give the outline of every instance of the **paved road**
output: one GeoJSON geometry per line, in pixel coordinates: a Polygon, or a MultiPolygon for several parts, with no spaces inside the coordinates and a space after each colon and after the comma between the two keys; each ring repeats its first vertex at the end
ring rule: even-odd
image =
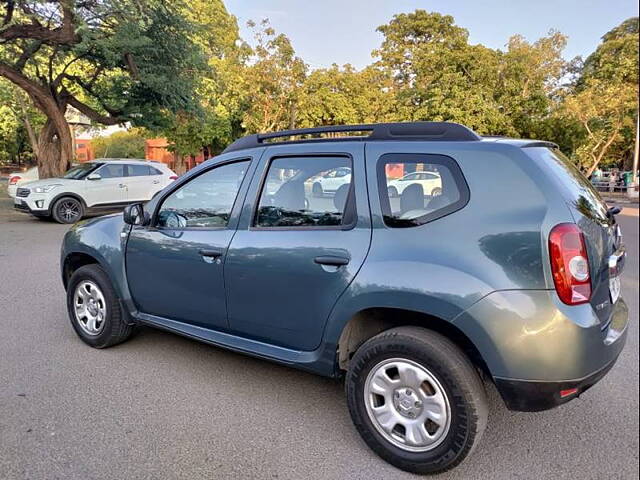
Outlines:
{"type": "MultiPolygon", "coordinates": [[[[37,220],[11,211],[4,192],[0,190],[0,479],[215,479],[236,478],[283,479],[381,479],[414,478],[384,463],[368,450],[351,425],[341,386],[329,380],[207,346],[174,335],[148,329],[121,346],[101,351],[88,348],[74,335],[66,316],[63,290],[58,275],[58,253],[61,238],[68,227],[37,220]]],[[[535,414],[512,413],[505,410],[495,392],[490,392],[491,407],[489,425],[478,451],[456,470],[437,478],[455,479],[542,478],[638,478],[638,210],[629,209],[620,219],[631,252],[622,287],[633,316],[628,343],[617,365],[602,382],[578,400],[553,411],[535,414]]]]}

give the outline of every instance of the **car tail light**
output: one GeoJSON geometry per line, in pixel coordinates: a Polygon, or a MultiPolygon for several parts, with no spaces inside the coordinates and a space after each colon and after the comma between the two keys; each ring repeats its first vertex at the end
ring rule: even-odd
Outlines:
{"type": "Polygon", "coordinates": [[[574,305],[590,302],[591,293],[590,272],[588,258],[583,234],[576,224],[565,223],[554,226],[549,237],[549,251],[553,278],[558,295],[565,304],[574,305]]]}
{"type": "Polygon", "coordinates": [[[17,182],[22,178],[19,176],[13,176],[9,178],[9,185],[13,185],[17,184],[17,182]]]}
{"type": "Polygon", "coordinates": [[[176,175],[172,175],[168,178],[171,180],[177,180],[178,178],[178,176],[176,175]]]}

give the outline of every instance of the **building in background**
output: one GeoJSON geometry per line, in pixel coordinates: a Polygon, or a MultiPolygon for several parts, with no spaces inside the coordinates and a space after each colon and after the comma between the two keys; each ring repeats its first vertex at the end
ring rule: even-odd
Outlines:
{"type": "Polygon", "coordinates": [[[145,143],[145,158],[151,160],[158,161],[166,164],[171,169],[177,173],[181,174],[202,163],[209,156],[205,156],[204,150],[197,155],[185,156],[181,157],[169,150],[169,142],[164,138],[155,138],[153,139],[147,139],[145,143]]]}
{"type": "Polygon", "coordinates": [[[91,161],[95,159],[95,154],[92,146],[91,137],[85,134],[80,134],[75,140],[75,157],[77,161],[81,163],[91,161]]]}

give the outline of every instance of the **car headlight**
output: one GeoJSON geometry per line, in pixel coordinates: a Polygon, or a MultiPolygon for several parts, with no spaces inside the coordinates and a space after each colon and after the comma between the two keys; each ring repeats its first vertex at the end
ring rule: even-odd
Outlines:
{"type": "Polygon", "coordinates": [[[35,187],[33,191],[36,193],[47,193],[60,186],[60,184],[50,184],[52,185],[47,185],[39,187],[35,187]]]}

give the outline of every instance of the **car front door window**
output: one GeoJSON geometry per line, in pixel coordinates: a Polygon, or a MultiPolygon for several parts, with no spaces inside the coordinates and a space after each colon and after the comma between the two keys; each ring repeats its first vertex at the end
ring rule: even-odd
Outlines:
{"type": "Polygon", "coordinates": [[[249,164],[248,160],[219,166],[198,176],[176,190],[164,200],[158,211],[156,225],[160,228],[222,228],[226,227],[242,181],[246,173],[249,164]]]}

